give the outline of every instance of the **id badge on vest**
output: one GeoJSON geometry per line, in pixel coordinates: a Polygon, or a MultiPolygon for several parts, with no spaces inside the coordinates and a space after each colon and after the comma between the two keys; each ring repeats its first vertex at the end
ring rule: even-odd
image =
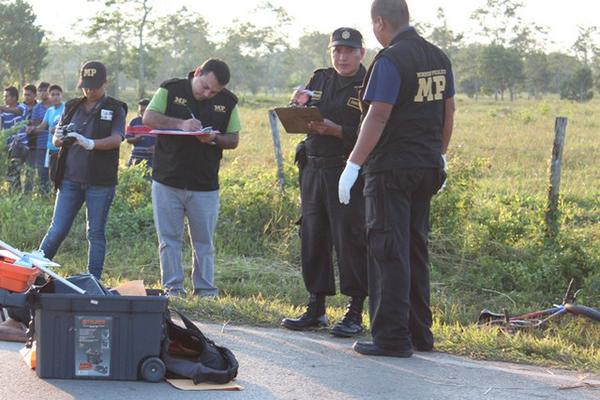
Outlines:
{"type": "Polygon", "coordinates": [[[106,121],[112,121],[113,119],[113,112],[112,110],[102,109],[100,111],[100,119],[106,121]]]}

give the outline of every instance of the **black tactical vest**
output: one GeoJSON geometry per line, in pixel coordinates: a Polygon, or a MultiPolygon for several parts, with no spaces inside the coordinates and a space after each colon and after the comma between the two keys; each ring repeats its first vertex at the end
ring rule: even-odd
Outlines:
{"type": "MultiPolygon", "coordinates": [[[[222,149],[215,145],[201,143],[194,137],[186,137],[170,135],[158,135],[153,163],[153,179],[165,185],[181,189],[196,191],[213,191],[219,189],[218,173],[222,156],[222,149]]],[[[238,100],[236,96],[225,88],[212,98],[198,102],[193,96],[191,86],[192,73],[187,79],[174,79],[163,82],[160,86],[168,91],[167,107],[164,115],[185,120],[190,119],[194,116],[201,121],[204,127],[210,127],[225,134],[233,110],[238,100]]]]}
{"type": "MultiPolygon", "coordinates": [[[[385,56],[397,66],[401,79],[401,85],[397,100],[381,138],[367,161],[365,172],[374,172],[396,168],[438,168],[442,166],[441,149],[446,93],[445,95],[446,84],[451,77],[451,62],[441,50],[418,35],[415,30],[411,29],[396,36],[389,46],[381,51],[375,58],[368,71],[365,80],[365,88],[376,60],[385,56]]],[[[368,103],[361,103],[364,118],[368,109],[368,103]]]]}
{"type": "MultiPolygon", "coordinates": [[[[89,184],[97,186],[113,186],[117,184],[118,176],[119,148],[108,150],[91,150],[89,155],[88,170],[89,184]]],[[[128,105],[116,99],[107,96],[98,110],[94,118],[94,126],[92,139],[100,139],[108,137],[112,134],[113,128],[113,120],[106,120],[101,118],[101,110],[110,110],[113,116],[117,114],[122,108],[127,116],[128,105]]],[[[53,177],[56,188],[60,187],[66,166],[67,154],[70,146],[64,146],[60,148],[57,161],[56,171],[53,177]]],[[[85,100],[85,98],[77,98],[67,102],[60,122],[61,126],[65,127],[69,124],[77,109],[85,100]]]]}

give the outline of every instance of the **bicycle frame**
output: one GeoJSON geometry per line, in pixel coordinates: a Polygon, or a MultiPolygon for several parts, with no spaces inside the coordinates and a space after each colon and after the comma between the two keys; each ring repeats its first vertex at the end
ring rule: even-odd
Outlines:
{"type": "Polygon", "coordinates": [[[481,311],[477,324],[480,325],[492,325],[501,326],[506,328],[521,329],[539,327],[554,318],[567,312],[572,314],[585,316],[596,321],[600,320],[600,311],[587,307],[574,305],[575,299],[579,291],[573,292],[573,279],[569,284],[561,305],[554,305],[550,308],[538,311],[530,312],[514,316],[510,316],[505,309],[503,314],[492,312],[486,309],[481,311]]]}

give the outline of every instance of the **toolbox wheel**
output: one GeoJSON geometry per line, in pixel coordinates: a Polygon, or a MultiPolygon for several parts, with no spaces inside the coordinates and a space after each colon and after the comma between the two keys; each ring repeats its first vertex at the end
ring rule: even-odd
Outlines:
{"type": "Polygon", "coordinates": [[[158,382],[162,381],[165,376],[166,370],[165,364],[160,358],[156,357],[152,357],[145,359],[140,368],[141,375],[144,380],[148,382],[158,382]]]}

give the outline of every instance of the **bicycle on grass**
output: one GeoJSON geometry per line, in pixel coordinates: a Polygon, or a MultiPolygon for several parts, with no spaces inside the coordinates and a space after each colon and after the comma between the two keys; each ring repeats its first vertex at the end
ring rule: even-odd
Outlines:
{"type": "Polygon", "coordinates": [[[567,313],[583,316],[594,321],[600,321],[600,310],[581,305],[575,304],[575,299],[581,290],[574,291],[573,285],[574,281],[572,278],[565,293],[562,304],[558,305],[554,305],[550,308],[542,310],[524,313],[519,315],[511,316],[506,309],[501,313],[496,313],[489,310],[485,309],[480,312],[477,325],[497,326],[511,331],[539,327],[560,315],[567,313]]]}

